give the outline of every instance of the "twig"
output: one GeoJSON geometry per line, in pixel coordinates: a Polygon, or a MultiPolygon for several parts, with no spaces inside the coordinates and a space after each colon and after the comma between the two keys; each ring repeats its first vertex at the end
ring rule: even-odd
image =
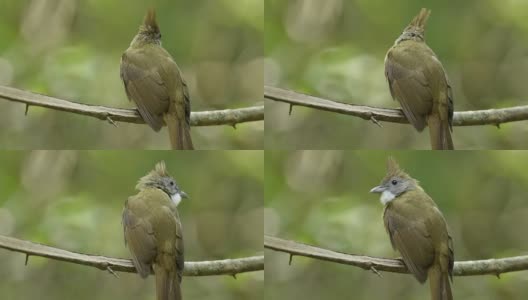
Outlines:
{"type": "MultiPolygon", "coordinates": [[[[372,121],[373,120],[397,123],[408,123],[401,109],[390,109],[373,107],[369,106],[349,104],[330,100],[303,94],[279,88],[269,86],[265,86],[265,98],[271,100],[286,103],[290,105],[298,105],[326,111],[349,115],[372,121]]],[[[493,109],[473,111],[454,112],[453,125],[458,126],[492,125],[498,127],[502,123],[528,120],[528,105],[497,109],[493,109]]]]}
{"type": "MultiPolygon", "coordinates": [[[[115,121],[140,124],[144,122],[136,109],[125,109],[83,104],[42,95],[10,87],[0,86],[0,98],[26,104],[26,114],[29,106],[38,106],[92,117],[112,123],[115,121]]],[[[191,112],[191,125],[195,126],[234,125],[240,123],[255,121],[260,121],[264,119],[264,105],[244,108],[196,112],[191,112]]]]}
{"type": "MultiPolygon", "coordinates": [[[[133,265],[131,260],[125,259],[83,254],[35,243],[10,237],[0,235],[0,248],[4,248],[13,251],[24,253],[28,256],[31,255],[44,257],[56,260],[94,267],[113,273],[116,271],[135,273],[136,269],[133,265]]],[[[233,275],[246,272],[259,271],[264,269],[264,256],[253,256],[244,258],[194,262],[185,262],[184,273],[185,276],[233,275]]]]}
{"type": "MultiPolygon", "coordinates": [[[[321,260],[350,265],[362,268],[366,270],[373,270],[400,273],[409,273],[407,269],[401,260],[374,257],[341,253],[292,241],[265,235],[264,238],[264,247],[273,250],[287,253],[291,255],[303,256],[321,260]]],[[[453,274],[457,276],[465,276],[490,274],[496,276],[501,273],[528,270],[528,256],[515,256],[506,258],[455,262],[453,274]]]]}

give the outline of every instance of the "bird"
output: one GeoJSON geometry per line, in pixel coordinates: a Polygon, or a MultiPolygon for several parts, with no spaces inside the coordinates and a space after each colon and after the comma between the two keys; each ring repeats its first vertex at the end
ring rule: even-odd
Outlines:
{"type": "Polygon", "coordinates": [[[385,228],[389,236],[392,246],[402,255],[404,264],[417,280],[423,284],[429,277],[431,300],[453,300],[450,282],[452,278],[454,262],[454,253],[453,242],[448,230],[447,222],[434,201],[424,190],[416,179],[414,179],[402,170],[393,158],[389,158],[387,174],[379,185],[371,189],[371,193],[381,193],[380,200],[384,206],[383,218],[385,228]]]}
{"type": "Polygon", "coordinates": [[[406,117],[415,129],[420,132],[427,126],[429,127],[430,140],[432,149],[447,150],[453,150],[454,146],[451,135],[454,111],[453,96],[451,85],[442,64],[434,52],[425,42],[425,26],[431,11],[426,9],[422,8],[388,51],[385,57],[385,74],[392,98],[399,102],[406,117]]]}
{"type": "Polygon", "coordinates": [[[172,177],[168,174],[164,161],[156,164],[155,169],[150,172],[139,180],[135,188],[139,191],[136,195],[129,197],[125,203],[122,216],[125,244],[129,249],[132,256],[132,261],[141,278],[145,278],[153,271],[155,275],[157,300],[182,300],[181,287],[180,287],[184,265],[184,255],[183,232],[177,208],[183,198],[188,198],[187,194],[180,189],[172,177]]]}
{"type": "Polygon", "coordinates": [[[189,150],[194,149],[190,133],[190,98],[187,85],[176,63],[172,57],[161,45],[161,34],[156,19],[156,12],[151,9],[147,13],[142,24],[127,50],[122,54],[120,68],[120,76],[123,82],[128,99],[135,103],[142,118],[157,133],[163,125],[167,125],[172,149],[180,149],[189,150]]]}

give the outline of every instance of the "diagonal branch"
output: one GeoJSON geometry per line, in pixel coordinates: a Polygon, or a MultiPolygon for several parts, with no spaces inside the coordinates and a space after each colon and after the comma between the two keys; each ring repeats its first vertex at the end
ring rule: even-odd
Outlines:
{"type": "MultiPolygon", "coordinates": [[[[39,256],[61,261],[94,267],[103,270],[107,270],[112,273],[116,271],[135,273],[136,269],[133,265],[131,260],[94,255],[90,255],[78,253],[14,238],[0,235],[0,248],[4,248],[9,250],[26,254],[26,263],[29,256],[39,256]]],[[[244,258],[194,262],[185,262],[184,273],[185,276],[233,275],[246,272],[259,271],[264,269],[264,256],[253,256],[244,258]]]]}
{"type": "MultiPolygon", "coordinates": [[[[12,87],[0,86],[0,98],[16,102],[24,103],[28,106],[38,106],[92,117],[110,122],[117,121],[131,123],[145,123],[136,109],[125,109],[83,104],[75,102],[51,97],[13,88],[12,87]]],[[[255,121],[260,121],[264,119],[264,105],[245,108],[195,112],[191,112],[191,126],[198,126],[229,125],[233,126],[240,123],[255,121]]]]}
{"type": "MultiPolygon", "coordinates": [[[[367,120],[385,121],[395,123],[408,123],[401,109],[389,109],[360,105],[356,105],[339,102],[307,95],[284,89],[269,86],[265,86],[264,97],[270,100],[287,103],[293,105],[303,106],[325,111],[333,112],[358,117],[367,120]]],[[[454,113],[453,126],[492,125],[498,126],[503,123],[528,120],[528,105],[507,108],[457,112],[454,113]]]]}
{"type": "MultiPolygon", "coordinates": [[[[356,266],[368,270],[374,270],[398,273],[409,273],[402,261],[398,259],[391,259],[381,258],[359,255],[354,255],[337,252],[292,241],[266,235],[264,237],[264,247],[276,251],[288,253],[292,256],[296,255],[308,257],[320,260],[356,266]]],[[[490,274],[498,276],[502,273],[526,270],[528,270],[528,256],[518,256],[505,258],[469,261],[459,261],[455,263],[453,274],[457,276],[465,276],[490,274]]]]}

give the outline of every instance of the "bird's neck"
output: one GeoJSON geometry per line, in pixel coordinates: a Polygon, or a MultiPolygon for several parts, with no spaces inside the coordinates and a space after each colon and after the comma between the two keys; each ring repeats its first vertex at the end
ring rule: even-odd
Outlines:
{"type": "Polygon", "coordinates": [[[138,48],[143,47],[147,45],[157,46],[161,46],[161,40],[153,39],[147,35],[139,33],[134,37],[130,45],[131,48],[138,48]]]}

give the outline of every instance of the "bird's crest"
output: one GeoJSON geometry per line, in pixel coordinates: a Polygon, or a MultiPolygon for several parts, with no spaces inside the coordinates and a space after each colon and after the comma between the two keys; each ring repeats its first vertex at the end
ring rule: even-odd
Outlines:
{"type": "Polygon", "coordinates": [[[387,173],[384,180],[388,180],[393,177],[398,177],[408,179],[412,179],[411,177],[400,168],[398,164],[393,157],[389,157],[387,161],[387,173]]]}
{"type": "Polygon", "coordinates": [[[161,161],[156,164],[155,169],[154,171],[160,176],[169,176],[168,171],[167,173],[165,162],[163,161],[161,161]]]}
{"type": "Polygon", "coordinates": [[[426,24],[431,12],[431,10],[424,8],[422,8],[418,14],[413,19],[410,24],[406,27],[404,31],[408,31],[409,32],[411,31],[423,34],[424,33],[426,24]]]}
{"type": "Polygon", "coordinates": [[[160,161],[155,165],[155,169],[151,171],[146,175],[139,179],[138,184],[137,182],[136,188],[137,190],[141,190],[145,188],[153,185],[153,183],[158,182],[160,181],[162,177],[168,177],[170,176],[167,171],[166,166],[164,161],[160,161]]]}
{"type": "Polygon", "coordinates": [[[154,33],[158,33],[160,32],[159,27],[156,20],[156,13],[154,9],[149,9],[146,14],[144,18],[143,24],[141,25],[140,30],[149,32],[154,33]]]}

